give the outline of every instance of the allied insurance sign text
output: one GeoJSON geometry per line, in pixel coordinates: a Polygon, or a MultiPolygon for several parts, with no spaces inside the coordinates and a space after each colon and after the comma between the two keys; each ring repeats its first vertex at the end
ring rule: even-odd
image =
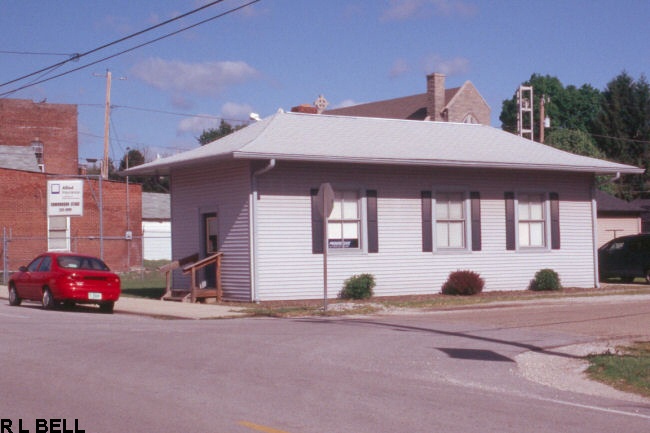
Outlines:
{"type": "Polygon", "coordinates": [[[48,216],[83,216],[83,180],[52,180],[48,182],[47,207],[47,212],[48,216]]]}

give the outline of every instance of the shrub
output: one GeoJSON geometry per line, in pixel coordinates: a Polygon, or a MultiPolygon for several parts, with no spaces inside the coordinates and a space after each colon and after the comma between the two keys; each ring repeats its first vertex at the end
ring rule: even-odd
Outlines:
{"type": "Polygon", "coordinates": [[[562,287],[560,281],[559,275],[554,270],[550,269],[542,269],[536,273],[534,278],[530,284],[530,289],[536,291],[545,291],[560,290],[562,287]]]}
{"type": "Polygon", "coordinates": [[[442,293],[448,295],[464,295],[464,296],[477,294],[481,292],[484,286],[484,281],[479,274],[468,270],[460,270],[453,272],[451,272],[447,280],[442,287],[442,293]]]}
{"type": "Polygon", "coordinates": [[[372,297],[375,284],[374,276],[371,274],[361,274],[357,275],[354,275],[346,280],[342,289],[339,294],[339,297],[343,299],[366,299],[372,297]]]}

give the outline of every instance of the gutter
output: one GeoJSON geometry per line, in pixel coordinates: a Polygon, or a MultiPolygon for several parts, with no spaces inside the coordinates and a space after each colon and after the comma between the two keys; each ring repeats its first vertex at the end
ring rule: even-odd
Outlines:
{"type": "Polygon", "coordinates": [[[256,303],[259,303],[259,298],[256,285],[257,285],[258,276],[256,264],[256,258],[258,254],[257,243],[255,240],[256,233],[258,232],[257,221],[257,201],[259,200],[258,191],[257,178],[275,168],[276,164],[276,159],[272,158],[266,166],[254,172],[253,172],[251,180],[252,190],[249,196],[249,200],[250,218],[249,223],[250,259],[251,291],[251,300],[256,303]]]}

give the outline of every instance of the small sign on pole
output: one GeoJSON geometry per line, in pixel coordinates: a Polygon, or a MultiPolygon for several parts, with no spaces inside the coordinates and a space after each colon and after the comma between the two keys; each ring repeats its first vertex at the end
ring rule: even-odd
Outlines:
{"type": "Polygon", "coordinates": [[[334,192],[330,183],[322,183],[316,197],[316,206],[320,215],[322,216],[323,222],[323,260],[324,308],[326,312],[328,305],[328,301],[327,268],[328,235],[327,229],[328,225],[328,218],[332,211],[334,203],[334,192]]]}
{"type": "Polygon", "coordinates": [[[83,216],[83,180],[51,180],[47,182],[47,213],[48,217],[55,216],[83,216]]]}

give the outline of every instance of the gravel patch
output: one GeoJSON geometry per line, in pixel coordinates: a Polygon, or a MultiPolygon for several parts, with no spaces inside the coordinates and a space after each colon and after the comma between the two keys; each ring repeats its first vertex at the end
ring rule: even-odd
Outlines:
{"type": "MultiPolygon", "coordinates": [[[[553,354],[534,352],[526,352],[515,357],[521,375],[527,379],[557,389],[604,397],[641,403],[650,403],[650,398],[620,391],[601,383],[588,379],[585,371],[589,364],[587,360],[553,354]]],[[[629,344],[629,341],[615,340],[617,341],[601,341],[552,349],[556,352],[579,357],[607,352],[609,350],[614,353],[616,346],[629,344]]]]}

